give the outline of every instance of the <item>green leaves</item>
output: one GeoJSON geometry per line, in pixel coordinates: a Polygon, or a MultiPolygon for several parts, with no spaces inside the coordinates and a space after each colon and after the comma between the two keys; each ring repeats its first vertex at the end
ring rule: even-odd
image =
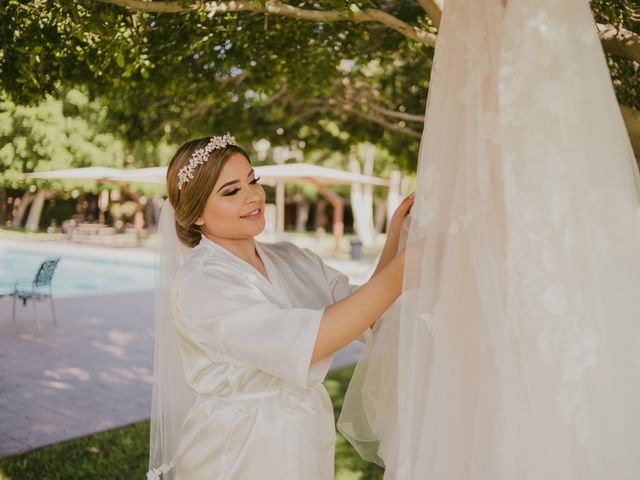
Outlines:
{"type": "MultiPolygon", "coordinates": [[[[383,111],[423,114],[433,50],[377,23],[331,22],[300,20],[271,14],[239,12],[209,16],[204,9],[175,13],[148,13],[90,0],[35,0],[28,2],[9,0],[0,12],[0,83],[15,104],[34,105],[63,88],[82,87],[91,98],[100,98],[105,106],[104,127],[132,145],[164,138],[177,143],[193,137],[231,130],[246,144],[263,135],[277,145],[303,139],[311,148],[347,149],[352,142],[371,141],[392,152],[398,164],[414,167],[420,140],[402,131],[421,132],[422,124],[379,113],[383,111]]],[[[416,0],[319,0],[315,2],[287,2],[294,7],[318,11],[336,10],[354,17],[367,8],[377,8],[431,33],[436,30],[416,0]]],[[[610,67],[619,97],[624,103],[640,108],[640,76],[634,63],[610,57],[610,67]]],[[[594,0],[591,4],[599,21],[637,30],[632,0],[594,0]]]]}
{"type": "MultiPolygon", "coordinates": [[[[37,170],[42,171],[91,166],[106,166],[120,168],[124,166],[125,159],[132,153],[138,166],[147,166],[151,163],[158,163],[159,154],[169,157],[164,145],[145,145],[145,142],[139,142],[138,147],[132,151],[108,130],[106,108],[98,102],[89,98],[85,92],[77,89],[59,92],[59,99],[48,97],[35,107],[18,105],[7,99],[5,95],[0,96],[0,176],[0,188],[14,187],[24,185],[20,174],[37,170]]],[[[65,190],[66,185],[58,185],[59,189],[65,190]]]]}

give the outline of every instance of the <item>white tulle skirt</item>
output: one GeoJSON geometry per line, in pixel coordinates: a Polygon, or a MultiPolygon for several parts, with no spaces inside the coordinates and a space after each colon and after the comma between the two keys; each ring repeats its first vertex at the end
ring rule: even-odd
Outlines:
{"type": "Polygon", "coordinates": [[[358,365],[347,395],[338,427],[365,458],[385,466],[387,480],[639,480],[640,476],[640,241],[638,170],[616,99],[588,3],[584,0],[509,0],[506,7],[501,0],[447,0],[437,44],[419,163],[418,184],[409,228],[404,293],[380,325],[375,343],[358,365]]]}

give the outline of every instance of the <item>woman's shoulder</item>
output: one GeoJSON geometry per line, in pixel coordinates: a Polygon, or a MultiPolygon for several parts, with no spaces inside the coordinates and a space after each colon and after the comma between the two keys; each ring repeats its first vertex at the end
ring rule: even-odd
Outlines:
{"type": "Polygon", "coordinates": [[[208,255],[206,251],[201,246],[197,246],[190,249],[184,256],[182,264],[177,271],[173,282],[174,288],[180,288],[189,277],[200,271],[202,266],[205,262],[208,255]]]}
{"type": "Polygon", "coordinates": [[[280,241],[276,242],[270,243],[257,242],[265,251],[276,254],[281,256],[292,255],[296,255],[300,251],[299,247],[291,242],[287,241],[280,241]]]}
{"type": "Polygon", "coordinates": [[[184,255],[182,264],[180,270],[185,271],[195,270],[202,266],[211,256],[215,252],[211,249],[207,248],[204,244],[199,244],[194,247],[188,250],[184,255]]]}
{"type": "Polygon", "coordinates": [[[312,263],[316,265],[321,265],[322,261],[318,254],[307,248],[300,247],[289,241],[278,241],[280,242],[268,243],[260,243],[261,247],[271,255],[269,256],[275,256],[290,264],[308,263],[312,263]]]}
{"type": "Polygon", "coordinates": [[[188,251],[185,255],[181,266],[178,270],[174,282],[175,286],[181,286],[188,280],[191,282],[201,282],[206,279],[215,280],[218,276],[222,280],[228,277],[223,277],[222,272],[224,263],[222,258],[216,250],[208,247],[207,245],[199,244],[188,251]]]}

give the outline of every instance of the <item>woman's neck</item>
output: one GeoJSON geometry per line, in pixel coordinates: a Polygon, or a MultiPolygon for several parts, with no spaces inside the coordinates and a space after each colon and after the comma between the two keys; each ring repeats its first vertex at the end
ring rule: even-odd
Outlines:
{"type": "Polygon", "coordinates": [[[250,263],[254,262],[257,256],[254,237],[250,237],[241,239],[226,239],[207,235],[208,238],[238,257],[250,263]]]}

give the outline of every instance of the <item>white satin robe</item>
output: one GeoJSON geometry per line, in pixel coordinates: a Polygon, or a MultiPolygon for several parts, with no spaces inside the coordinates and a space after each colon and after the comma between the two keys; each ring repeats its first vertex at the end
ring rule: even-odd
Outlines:
{"type": "Polygon", "coordinates": [[[332,355],[309,366],[323,310],[358,288],[350,285],[346,276],[328,266],[315,254],[289,243],[263,244],[256,242],[256,248],[267,270],[269,280],[249,264],[209,239],[203,238],[199,245],[190,251],[174,282],[173,301],[187,382],[197,398],[184,423],[176,460],[176,480],[328,480],[334,477],[335,426],[331,401],[322,383],[331,364],[332,355]]]}

